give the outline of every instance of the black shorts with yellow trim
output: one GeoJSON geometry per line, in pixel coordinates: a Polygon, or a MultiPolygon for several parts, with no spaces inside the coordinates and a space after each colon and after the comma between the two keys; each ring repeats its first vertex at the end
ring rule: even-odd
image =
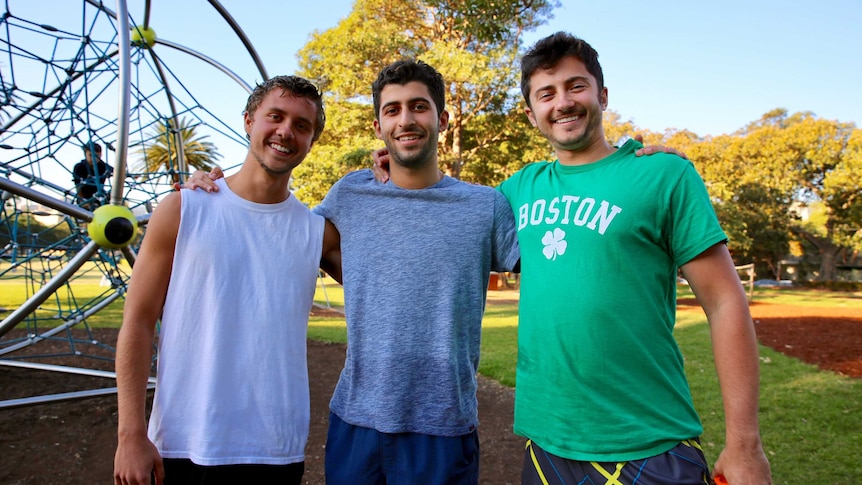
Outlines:
{"type": "Polygon", "coordinates": [[[548,453],[530,440],[526,443],[521,485],[711,485],[710,472],[699,440],[695,438],[683,441],[667,452],[645,459],[623,462],[595,462],[571,460],[548,453]]]}

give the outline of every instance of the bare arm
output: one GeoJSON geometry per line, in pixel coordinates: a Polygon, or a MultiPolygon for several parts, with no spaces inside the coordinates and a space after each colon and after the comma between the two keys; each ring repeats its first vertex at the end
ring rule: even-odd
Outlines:
{"type": "Polygon", "coordinates": [[[123,323],[118,337],[116,357],[116,367],[118,391],[118,447],[115,455],[114,478],[116,484],[149,484],[151,472],[155,472],[159,484],[164,478],[162,461],[155,446],[148,440],[146,426],[146,386],[150,371],[155,324],[162,311],[170,278],[175,244],[179,225],[181,197],[179,193],[169,195],[159,206],[152,217],[132,274],[125,305],[123,323]]]}
{"type": "Polygon", "coordinates": [[[340,234],[335,226],[328,220],[326,220],[323,241],[323,247],[320,268],[327,272],[331,276],[340,284],[342,284],[342,272],[340,242],[340,234]]]}
{"type": "Polygon", "coordinates": [[[760,485],[772,483],[769,463],[763,451],[758,422],[759,378],[759,361],[756,337],[746,297],[725,244],[717,244],[683,266],[682,270],[704,310],[709,321],[712,344],[725,413],[726,444],[715,465],[714,473],[722,475],[733,485],[760,485]]]}

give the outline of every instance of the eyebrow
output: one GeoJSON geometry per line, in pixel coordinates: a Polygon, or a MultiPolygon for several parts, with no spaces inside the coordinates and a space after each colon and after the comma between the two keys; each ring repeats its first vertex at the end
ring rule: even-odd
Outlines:
{"type": "MultiPolygon", "coordinates": [[[[428,105],[433,105],[433,102],[428,98],[423,96],[419,96],[414,98],[408,99],[405,103],[409,105],[418,102],[424,102],[430,104],[428,105]]],[[[394,105],[402,105],[401,101],[392,101],[385,103],[381,106],[381,109],[394,105]]]]}
{"type": "Polygon", "coordinates": [[[298,115],[291,115],[288,111],[275,107],[274,107],[267,110],[266,109],[266,113],[276,113],[283,116],[286,115],[290,115],[300,121],[303,121],[310,124],[311,126],[315,126],[315,122],[311,119],[304,116],[298,115]]]}
{"type": "MultiPolygon", "coordinates": [[[[564,82],[565,86],[571,84],[575,82],[582,81],[589,83],[589,78],[586,76],[577,75],[566,79],[564,82]]],[[[535,89],[535,93],[538,93],[542,91],[547,90],[553,89],[554,85],[552,84],[548,84],[546,85],[535,89]]]]}

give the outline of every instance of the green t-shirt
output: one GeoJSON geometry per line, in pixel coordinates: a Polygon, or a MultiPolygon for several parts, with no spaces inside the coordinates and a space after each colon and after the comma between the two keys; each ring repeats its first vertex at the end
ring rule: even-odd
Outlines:
{"type": "Polygon", "coordinates": [[[588,461],[627,461],[661,454],[685,439],[699,436],[702,431],[683,370],[683,359],[674,338],[677,268],[717,243],[727,241],[713,210],[705,186],[690,162],[669,154],[634,157],[641,144],[631,140],[609,157],[585,166],[566,166],[556,162],[532,163],[500,185],[515,213],[521,256],[521,281],[518,366],[516,378],[515,431],[548,451],[568,459],[588,461]]]}

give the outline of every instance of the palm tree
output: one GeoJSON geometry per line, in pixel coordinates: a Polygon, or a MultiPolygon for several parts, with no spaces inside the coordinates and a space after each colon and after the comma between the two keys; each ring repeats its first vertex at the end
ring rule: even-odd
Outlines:
{"type": "Polygon", "coordinates": [[[146,178],[157,172],[166,171],[171,175],[173,183],[179,181],[179,175],[178,157],[179,153],[177,140],[180,135],[183,142],[182,149],[187,168],[188,167],[207,171],[212,169],[217,159],[221,157],[213,143],[205,140],[209,135],[197,136],[196,131],[197,126],[185,118],[180,118],[177,128],[170,128],[176,121],[168,120],[162,124],[157,125],[151,137],[144,144],[144,148],[138,152],[144,157],[139,161],[137,170],[145,173],[146,178]]]}

